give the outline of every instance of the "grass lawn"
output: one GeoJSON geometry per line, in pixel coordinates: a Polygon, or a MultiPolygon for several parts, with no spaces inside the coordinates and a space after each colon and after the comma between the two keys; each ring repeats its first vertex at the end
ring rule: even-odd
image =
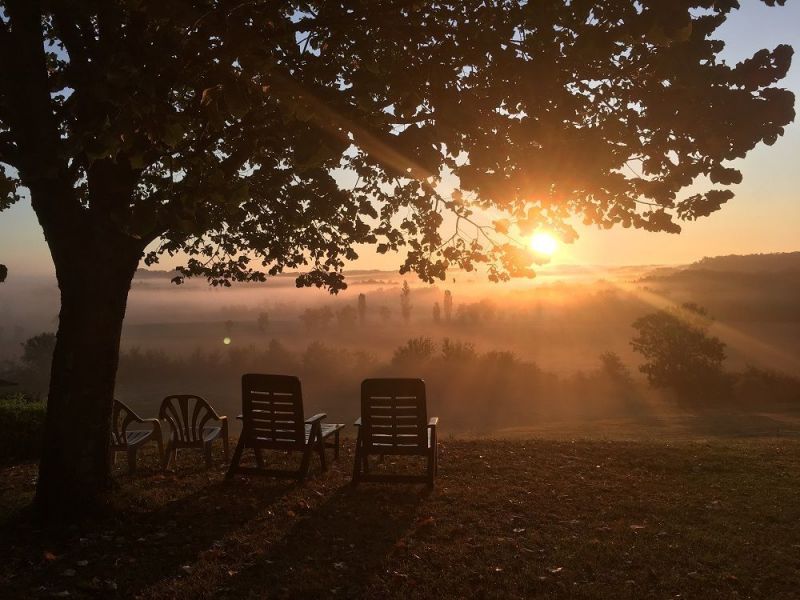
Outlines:
{"type": "MultiPolygon", "coordinates": [[[[31,499],[36,465],[7,466],[0,474],[0,597],[205,598],[527,598],[533,596],[567,598],[796,598],[800,593],[800,441],[782,437],[741,440],[654,442],[616,441],[499,441],[443,439],[437,488],[429,492],[421,486],[365,484],[351,488],[352,443],[347,441],[340,460],[324,475],[313,462],[312,478],[303,485],[250,476],[225,484],[221,457],[212,471],[203,470],[201,457],[186,451],[179,456],[179,474],[159,474],[152,452],[136,477],[119,474],[115,516],[103,516],[57,535],[41,533],[20,519],[18,509],[31,499]]],[[[410,468],[387,460],[383,468],[410,468]]]]}

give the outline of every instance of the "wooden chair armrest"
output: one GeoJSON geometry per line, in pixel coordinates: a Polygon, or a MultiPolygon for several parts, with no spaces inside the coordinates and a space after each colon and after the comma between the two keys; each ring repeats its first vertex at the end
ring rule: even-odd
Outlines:
{"type": "Polygon", "coordinates": [[[213,413],[211,419],[208,420],[216,420],[222,425],[226,424],[227,422],[227,416],[223,415],[224,416],[220,416],[215,413],[213,413]]]}
{"type": "Polygon", "coordinates": [[[161,423],[159,419],[151,418],[153,419],[145,419],[141,422],[148,423],[152,424],[154,433],[157,433],[159,439],[163,439],[161,423]]]}
{"type": "Polygon", "coordinates": [[[128,409],[129,418],[130,422],[134,422],[144,424],[155,422],[159,422],[159,419],[153,418],[143,418],[134,412],[132,410],[128,409]]]}
{"type": "Polygon", "coordinates": [[[206,403],[206,405],[214,419],[218,421],[222,421],[227,418],[224,416],[220,416],[216,411],[210,404],[206,403]]]}
{"type": "Polygon", "coordinates": [[[360,416],[359,419],[358,417],[354,423],[354,426],[359,427],[362,425],[362,420],[360,416]]]}
{"type": "Polygon", "coordinates": [[[327,413],[319,413],[305,420],[305,424],[312,424],[318,422],[327,417],[327,413]]]}
{"type": "Polygon", "coordinates": [[[434,427],[438,424],[438,417],[432,417],[429,419],[428,426],[429,428],[434,427]]]}

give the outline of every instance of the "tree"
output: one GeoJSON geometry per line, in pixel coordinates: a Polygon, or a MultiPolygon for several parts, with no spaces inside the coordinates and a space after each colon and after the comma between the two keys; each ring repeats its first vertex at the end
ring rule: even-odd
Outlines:
{"type": "Polygon", "coordinates": [[[412,308],[411,299],[411,291],[407,281],[404,281],[401,291],[400,298],[400,307],[403,320],[408,323],[410,320],[412,308]]]}
{"type": "Polygon", "coordinates": [[[446,322],[450,322],[452,318],[453,304],[452,295],[449,290],[445,290],[444,295],[443,305],[444,309],[444,317],[446,322]]]}
{"type": "Polygon", "coordinates": [[[443,338],[441,351],[443,360],[447,362],[458,363],[462,364],[471,362],[477,359],[477,353],[472,343],[457,341],[452,341],[448,338],[443,338]]]}
{"type": "Polygon", "coordinates": [[[392,310],[388,307],[384,305],[378,306],[378,312],[382,321],[387,324],[391,318],[392,310]]]}
{"type": "Polygon", "coordinates": [[[269,315],[265,310],[259,313],[257,320],[257,326],[260,332],[264,334],[267,330],[269,325],[269,315]]]}
{"type": "Polygon", "coordinates": [[[358,317],[357,310],[348,304],[343,307],[336,312],[337,325],[343,329],[352,329],[356,322],[358,317]]]}
{"type": "Polygon", "coordinates": [[[367,306],[366,297],[365,293],[360,293],[358,297],[358,315],[359,321],[362,325],[365,323],[366,319],[367,306]]]}
{"type": "Polygon", "coordinates": [[[314,331],[328,327],[335,315],[329,306],[324,306],[319,308],[307,308],[299,317],[309,331],[314,331]]]}
{"type": "Polygon", "coordinates": [[[533,275],[531,252],[513,239],[545,226],[566,241],[575,237],[568,220],[573,214],[605,228],[618,224],[656,231],[679,232],[679,221],[709,215],[734,195],[726,186],[742,178],[729,161],[742,157],[759,142],[773,143],[793,117],[793,95],[775,86],[789,69],[792,48],[781,44],[730,67],[716,57],[724,45],[712,35],[738,3],[640,0],[568,2],[369,2],[109,1],[0,0],[0,210],[27,193],[50,249],[62,298],[36,499],[40,509],[90,509],[110,485],[109,422],[128,292],[138,264],[153,265],[162,254],[186,257],[175,281],[199,274],[215,285],[265,278],[288,269],[301,269],[296,284],[338,290],[345,286],[342,270],[363,244],[375,244],[378,252],[405,251],[401,273],[416,272],[425,282],[444,278],[450,266],[470,270],[483,261],[492,280],[533,275]],[[445,170],[459,179],[459,189],[447,198],[436,190],[445,170]],[[481,222],[472,211],[475,206],[508,215],[490,224],[481,222]],[[343,187],[332,174],[340,168],[355,173],[357,185],[343,187]],[[711,181],[689,195],[684,190],[703,174],[711,181]],[[445,212],[456,213],[455,232],[442,227],[445,212]]]}
{"type": "Polygon", "coordinates": [[[725,358],[725,344],[716,337],[709,336],[707,332],[710,320],[704,309],[692,304],[684,304],[679,310],[661,310],[641,317],[632,324],[638,335],[631,341],[633,349],[643,355],[646,362],[639,367],[653,387],[670,388],[691,401],[696,400],[699,394],[714,395],[720,390],[719,386],[723,381],[722,365],[725,358]]]}
{"type": "Polygon", "coordinates": [[[23,363],[29,368],[42,373],[49,370],[53,353],[56,343],[56,335],[52,333],[41,333],[26,340],[22,345],[23,349],[22,358],[23,363]]]}
{"type": "Polygon", "coordinates": [[[404,345],[397,348],[393,354],[392,363],[395,366],[412,366],[421,364],[431,359],[436,351],[436,345],[429,337],[418,337],[409,339],[404,345]]]}
{"type": "Polygon", "coordinates": [[[629,368],[625,365],[620,357],[617,353],[608,350],[600,355],[601,370],[611,381],[624,386],[632,385],[633,381],[629,368]]]}
{"type": "Polygon", "coordinates": [[[437,324],[441,322],[441,311],[440,306],[438,302],[435,302],[433,306],[433,317],[434,323],[436,323],[437,324]]]}

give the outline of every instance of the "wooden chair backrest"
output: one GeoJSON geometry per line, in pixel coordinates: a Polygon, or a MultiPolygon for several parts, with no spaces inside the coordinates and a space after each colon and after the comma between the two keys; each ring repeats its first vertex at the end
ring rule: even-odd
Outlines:
{"type": "Polygon", "coordinates": [[[134,411],[124,403],[115,399],[113,403],[111,423],[111,444],[115,446],[126,446],[127,442],[125,434],[130,423],[142,421],[134,411]]]}
{"type": "Polygon", "coordinates": [[[367,379],[362,382],[361,391],[361,410],[362,426],[361,434],[367,453],[398,454],[424,454],[428,448],[427,428],[426,393],[424,380],[419,379],[367,379]]]}
{"type": "Polygon", "coordinates": [[[243,434],[249,447],[298,449],[305,446],[305,424],[300,380],[293,376],[264,374],[244,374],[242,378],[242,402],[243,434]]]}
{"type": "Polygon", "coordinates": [[[171,395],[164,398],[159,411],[159,418],[168,422],[177,441],[188,443],[201,441],[203,430],[209,420],[216,418],[214,411],[205,399],[199,396],[186,394],[187,395],[171,395]]]}

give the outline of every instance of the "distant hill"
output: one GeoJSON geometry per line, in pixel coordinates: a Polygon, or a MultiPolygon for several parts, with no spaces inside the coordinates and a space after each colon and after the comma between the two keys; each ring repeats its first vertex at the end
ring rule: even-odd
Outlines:
{"type": "Polygon", "coordinates": [[[707,308],[716,318],[735,321],[800,322],[800,252],[787,253],[759,254],[739,256],[735,255],[706,258],[682,268],[656,269],[650,272],[639,281],[652,290],[669,297],[676,302],[695,302],[707,308]]]}
{"type": "MultiPolygon", "coordinates": [[[[385,277],[389,277],[397,275],[397,271],[392,271],[371,269],[363,270],[351,270],[344,272],[348,278],[360,278],[369,277],[373,278],[362,281],[357,281],[350,280],[349,283],[381,283],[392,284],[392,282],[374,278],[379,276],[385,277]]],[[[135,280],[171,280],[180,274],[175,270],[167,270],[140,268],[136,271],[135,280]]],[[[299,272],[287,272],[272,276],[278,278],[290,278],[294,279],[298,276],[299,272]]],[[[251,285],[264,285],[259,283],[252,284],[239,284],[240,286],[251,285]]],[[[203,281],[203,278],[197,278],[198,281],[203,281]]]]}
{"type": "Polygon", "coordinates": [[[171,279],[178,275],[178,272],[174,270],[163,270],[139,268],[134,275],[136,279],[171,279]]]}
{"type": "Polygon", "coordinates": [[[698,270],[705,270],[731,272],[769,272],[800,271],[800,251],[797,252],[724,256],[706,257],[688,266],[687,269],[698,270]]]}

